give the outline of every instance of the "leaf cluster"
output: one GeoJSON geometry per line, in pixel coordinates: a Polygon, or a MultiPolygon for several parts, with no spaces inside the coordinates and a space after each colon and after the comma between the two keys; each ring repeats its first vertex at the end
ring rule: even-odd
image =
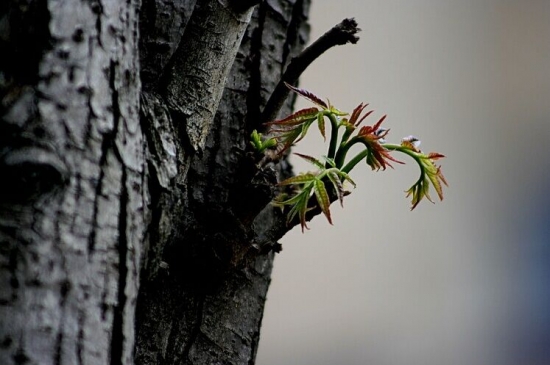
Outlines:
{"type": "Polygon", "coordinates": [[[317,123],[318,129],[326,141],[326,118],[330,125],[330,137],[327,155],[324,163],[308,155],[296,154],[316,166],[317,171],[299,174],[280,182],[279,186],[286,188],[272,203],[284,209],[288,209],[287,220],[289,224],[298,217],[302,229],[307,228],[306,219],[307,212],[318,207],[332,225],[332,220],[329,208],[332,200],[338,199],[342,205],[345,193],[344,182],[355,184],[348,174],[362,160],[374,171],[384,170],[388,167],[393,168],[392,163],[404,164],[393,156],[391,152],[399,152],[410,156],[420,167],[420,177],[406,192],[411,199],[411,211],[425,198],[433,203],[429,194],[430,186],[434,188],[440,200],[443,199],[442,185],[448,185],[439,167],[433,162],[445,156],[434,152],[425,154],[419,149],[420,141],[412,136],[403,138],[400,144],[387,144],[385,139],[390,130],[381,127],[386,118],[385,115],[372,125],[360,126],[364,120],[374,112],[371,110],[365,111],[368,105],[361,103],[349,114],[339,110],[310,92],[287,84],[292,91],[312,102],[316,106],[300,110],[282,119],[267,123],[271,137],[263,143],[260,134],[254,131],[252,135],[252,144],[256,150],[262,152],[267,148],[276,148],[279,155],[304,138],[313,123],[317,123]],[[363,149],[350,159],[346,158],[353,145],[362,145],[363,149]],[[288,187],[294,188],[289,193],[288,187]]]}
{"type": "Polygon", "coordinates": [[[280,195],[274,202],[274,204],[283,208],[287,205],[291,207],[288,213],[288,221],[293,220],[298,215],[302,229],[307,228],[306,219],[306,213],[313,208],[310,203],[310,198],[314,197],[318,206],[326,217],[328,221],[332,224],[331,214],[329,209],[331,202],[327,188],[325,184],[330,183],[336,194],[337,198],[343,207],[343,198],[346,193],[344,186],[343,181],[348,181],[355,187],[355,182],[350,178],[348,174],[335,167],[334,161],[328,159],[326,164],[310,156],[296,153],[298,156],[306,160],[316,166],[318,169],[315,173],[310,172],[297,175],[284,180],[279,183],[280,186],[297,186],[298,188],[295,194],[289,198],[286,194],[280,195]],[[327,163],[330,167],[326,167],[327,163]]]}

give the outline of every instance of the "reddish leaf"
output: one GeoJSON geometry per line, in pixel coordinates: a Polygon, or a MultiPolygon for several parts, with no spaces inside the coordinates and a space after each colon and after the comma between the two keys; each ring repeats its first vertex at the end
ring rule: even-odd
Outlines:
{"type": "Polygon", "coordinates": [[[266,125],[278,125],[291,126],[298,125],[312,119],[316,118],[319,111],[316,107],[312,107],[310,108],[302,109],[294,113],[283,119],[266,123],[266,125]]]}
{"type": "Polygon", "coordinates": [[[325,127],[325,122],[324,117],[322,113],[318,113],[317,117],[318,121],[318,127],[322,136],[326,142],[325,127]]]}
{"type": "Polygon", "coordinates": [[[324,164],[320,161],[311,156],[298,153],[293,153],[296,155],[302,158],[318,167],[322,169],[324,168],[324,164]]]}
{"type": "Polygon", "coordinates": [[[439,153],[435,152],[431,152],[427,155],[428,157],[428,158],[432,160],[436,160],[442,158],[446,157],[445,156],[439,153]]]}
{"type": "Polygon", "coordinates": [[[311,189],[308,189],[303,192],[304,196],[304,199],[300,200],[294,207],[298,213],[300,221],[301,228],[303,233],[304,228],[310,229],[307,227],[306,220],[306,214],[309,209],[308,209],[307,205],[309,200],[309,196],[311,192],[311,189]]]}
{"type": "Polygon", "coordinates": [[[284,132],[281,136],[277,136],[276,138],[278,139],[282,139],[282,144],[283,144],[282,148],[278,151],[279,156],[280,155],[285,151],[289,149],[295,142],[300,135],[302,129],[300,128],[294,128],[284,132]]]}
{"type": "Polygon", "coordinates": [[[349,120],[350,124],[356,127],[357,126],[365,119],[371,114],[373,113],[373,109],[369,111],[361,117],[361,114],[363,111],[369,104],[364,104],[362,103],[356,107],[353,111],[349,120]]]}
{"type": "Polygon", "coordinates": [[[381,117],[377,123],[371,126],[364,126],[358,131],[357,137],[361,138],[363,142],[370,152],[366,159],[367,164],[374,170],[384,169],[385,170],[388,166],[393,168],[393,166],[388,162],[391,161],[402,164],[404,163],[391,156],[389,151],[378,141],[388,135],[389,129],[380,133],[380,126],[386,118],[386,115],[381,117]]]}
{"type": "Polygon", "coordinates": [[[298,88],[291,85],[285,82],[285,84],[287,87],[301,96],[309,100],[315,104],[325,109],[328,109],[328,105],[322,100],[318,97],[312,93],[304,89],[298,88]]]}

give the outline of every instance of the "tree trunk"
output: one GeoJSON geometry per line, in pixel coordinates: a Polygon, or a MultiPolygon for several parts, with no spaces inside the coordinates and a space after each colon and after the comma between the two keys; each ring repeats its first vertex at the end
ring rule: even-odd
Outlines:
{"type": "MultiPolygon", "coordinates": [[[[260,168],[248,142],[251,131],[259,126],[262,110],[288,63],[307,41],[309,0],[269,0],[254,6],[254,1],[193,0],[76,0],[5,0],[0,9],[0,364],[252,364],[256,354],[262,315],[277,239],[289,228],[281,226],[281,215],[269,205],[277,177],[290,174],[290,166],[283,160],[260,168]]],[[[292,102],[288,101],[282,109],[289,113],[292,102]]]]}

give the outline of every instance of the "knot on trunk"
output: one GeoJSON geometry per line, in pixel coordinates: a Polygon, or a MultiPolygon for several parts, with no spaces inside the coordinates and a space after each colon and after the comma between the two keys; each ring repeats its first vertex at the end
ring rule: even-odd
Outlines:
{"type": "Polygon", "coordinates": [[[38,147],[22,147],[9,151],[0,157],[0,188],[0,192],[3,201],[8,202],[24,201],[36,198],[66,184],[69,178],[69,173],[67,168],[59,156],[52,152],[38,147]]]}

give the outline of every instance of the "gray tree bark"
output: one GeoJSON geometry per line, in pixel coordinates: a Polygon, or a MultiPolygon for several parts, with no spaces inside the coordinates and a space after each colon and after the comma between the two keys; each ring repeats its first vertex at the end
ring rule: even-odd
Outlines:
{"type": "MultiPolygon", "coordinates": [[[[204,0],[114,0],[6,0],[0,4],[0,364],[252,364],[256,354],[262,315],[277,240],[287,229],[280,214],[269,206],[277,176],[291,173],[286,160],[260,168],[248,144],[250,132],[259,126],[262,110],[290,60],[308,40],[308,0],[267,0],[255,6],[254,1],[204,0]]],[[[282,110],[289,113],[292,101],[286,102],[282,110]]]]}

